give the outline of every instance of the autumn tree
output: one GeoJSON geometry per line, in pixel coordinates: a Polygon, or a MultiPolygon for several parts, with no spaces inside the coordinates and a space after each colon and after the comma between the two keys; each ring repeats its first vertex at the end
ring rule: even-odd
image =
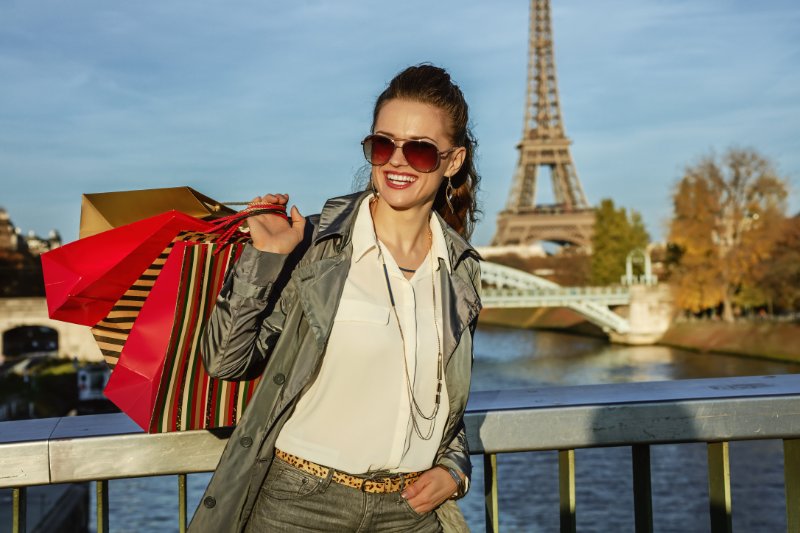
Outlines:
{"type": "Polygon", "coordinates": [[[775,307],[784,311],[795,311],[800,309],[800,215],[785,220],[781,227],[776,229],[779,235],[771,259],[760,265],[758,279],[758,287],[766,299],[771,310],[775,307]]]}
{"type": "Polygon", "coordinates": [[[592,283],[596,285],[606,285],[619,282],[625,271],[626,260],[629,253],[636,249],[645,249],[650,241],[640,214],[632,209],[629,216],[624,207],[616,208],[612,199],[603,199],[596,211],[596,215],[592,243],[591,274],[592,283]]]}
{"type": "Polygon", "coordinates": [[[757,286],[758,265],[769,258],[779,233],[775,230],[783,222],[787,192],[786,181],[777,175],[772,163],[753,149],[731,148],[720,159],[713,154],[702,157],[696,164],[687,167],[673,194],[674,215],[670,225],[669,241],[679,249],[679,263],[672,276],[672,281],[676,289],[676,302],[680,307],[695,312],[721,306],[723,318],[729,321],[733,319],[737,297],[747,295],[752,298],[757,286]]]}

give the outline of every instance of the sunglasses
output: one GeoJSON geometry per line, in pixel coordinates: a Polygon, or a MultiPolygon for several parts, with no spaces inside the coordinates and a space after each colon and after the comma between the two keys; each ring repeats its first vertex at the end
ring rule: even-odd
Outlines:
{"type": "Polygon", "coordinates": [[[366,137],[361,143],[366,160],[373,165],[380,166],[389,162],[398,146],[397,141],[403,141],[401,148],[404,158],[413,169],[422,173],[434,172],[439,166],[443,157],[447,157],[456,147],[450,148],[440,152],[437,146],[430,142],[422,140],[392,139],[383,135],[373,134],[366,137]]]}

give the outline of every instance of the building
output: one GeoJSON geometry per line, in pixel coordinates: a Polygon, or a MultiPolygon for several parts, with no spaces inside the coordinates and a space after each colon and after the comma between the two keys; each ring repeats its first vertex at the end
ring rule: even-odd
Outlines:
{"type": "Polygon", "coordinates": [[[0,297],[27,297],[44,296],[44,285],[41,267],[40,254],[61,246],[61,238],[57,231],[52,230],[47,238],[40,237],[31,231],[25,237],[19,228],[14,226],[7,211],[0,206],[0,297]]]}
{"type": "Polygon", "coordinates": [[[27,236],[22,236],[20,228],[14,226],[6,209],[0,207],[0,251],[4,255],[12,255],[16,253],[37,257],[43,253],[60,246],[62,242],[60,234],[54,229],[50,231],[48,237],[44,238],[39,236],[32,230],[28,232],[27,236]]]}

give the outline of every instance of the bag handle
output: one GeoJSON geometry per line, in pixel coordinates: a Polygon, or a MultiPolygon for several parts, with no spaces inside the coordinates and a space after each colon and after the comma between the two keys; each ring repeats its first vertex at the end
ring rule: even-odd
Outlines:
{"type": "Polygon", "coordinates": [[[258,203],[254,204],[248,204],[248,207],[241,211],[233,214],[215,219],[212,225],[207,231],[209,233],[215,233],[219,234],[213,242],[223,245],[214,253],[216,253],[238,238],[246,237],[245,233],[239,230],[242,221],[250,217],[265,214],[270,214],[275,215],[287,220],[286,207],[279,204],[258,203]]]}

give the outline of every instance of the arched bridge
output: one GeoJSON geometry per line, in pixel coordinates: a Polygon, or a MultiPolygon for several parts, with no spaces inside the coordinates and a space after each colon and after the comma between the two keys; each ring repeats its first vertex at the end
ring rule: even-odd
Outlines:
{"type": "Polygon", "coordinates": [[[631,300],[629,287],[563,287],[555,283],[535,275],[499,264],[481,261],[482,291],[482,303],[485,308],[520,307],[565,307],[573,310],[599,326],[605,331],[624,335],[630,331],[629,321],[610,310],[608,306],[619,305],[629,305],[631,300]]]}
{"type": "Polygon", "coordinates": [[[34,297],[28,298],[0,298],[0,358],[10,353],[4,349],[4,345],[10,333],[16,328],[32,326],[43,326],[57,332],[57,355],[63,357],[76,358],[86,360],[102,360],[102,356],[88,327],[64,322],[48,318],[46,298],[34,297]]]}
{"type": "MultiPolygon", "coordinates": [[[[599,326],[610,335],[627,335],[632,329],[629,320],[611,311],[608,306],[631,305],[631,290],[627,287],[608,288],[586,287],[562,287],[557,284],[537,276],[515,269],[494,263],[482,261],[482,301],[485,308],[565,307],[573,310],[599,326]]],[[[58,355],[93,360],[101,360],[101,356],[88,328],[55,320],[48,319],[45,298],[0,299],[0,354],[4,353],[3,344],[7,333],[15,327],[38,325],[49,327],[58,332],[58,355]]]]}

